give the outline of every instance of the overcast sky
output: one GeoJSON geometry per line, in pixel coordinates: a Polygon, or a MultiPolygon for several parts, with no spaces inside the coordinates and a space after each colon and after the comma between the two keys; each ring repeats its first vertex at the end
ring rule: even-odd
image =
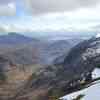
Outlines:
{"type": "Polygon", "coordinates": [[[100,0],[25,0],[26,5],[24,5],[30,9],[28,10],[31,10],[33,14],[37,13],[36,14],[48,13],[52,12],[50,13],[55,12],[62,12],[66,11],[64,12],[71,11],[82,8],[87,8],[85,7],[89,8],[97,5],[100,1],[100,0]]]}
{"type": "Polygon", "coordinates": [[[100,29],[100,0],[0,0],[0,31],[3,32],[15,31],[20,32],[43,31],[41,32],[48,31],[99,31],[100,29]]]}
{"type": "Polygon", "coordinates": [[[1,15],[6,16],[10,16],[15,15],[16,9],[15,5],[16,7],[15,2],[14,0],[0,0],[0,15],[3,16],[1,15]]]}

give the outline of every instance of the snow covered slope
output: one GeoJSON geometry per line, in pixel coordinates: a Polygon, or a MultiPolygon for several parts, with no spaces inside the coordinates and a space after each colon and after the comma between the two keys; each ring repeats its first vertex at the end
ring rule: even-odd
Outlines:
{"type": "MultiPolygon", "coordinates": [[[[100,100],[100,81],[97,81],[96,83],[88,88],[84,89],[80,91],[76,92],[73,93],[63,97],[63,98],[60,99],[62,100],[72,100],[76,98],[80,95],[84,95],[84,97],[80,100],[100,100]]],[[[93,73],[93,76],[92,76],[94,79],[100,77],[100,69],[95,69],[93,73]]]]}

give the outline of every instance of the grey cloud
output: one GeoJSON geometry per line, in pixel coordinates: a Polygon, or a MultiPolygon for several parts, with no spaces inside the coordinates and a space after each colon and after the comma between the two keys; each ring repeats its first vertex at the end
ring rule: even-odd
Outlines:
{"type": "Polygon", "coordinates": [[[43,13],[56,12],[60,12],[74,10],[78,8],[80,8],[94,6],[100,2],[100,0],[25,0],[25,7],[29,9],[32,13],[37,13],[38,14],[43,13]]]}
{"type": "Polygon", "coordinates": [[[0,0],[0,5],[4,5],[10,3],[10,2],[14,2],[16,0],[0,0]]]}
{"type": "Polygon", "coordinates": [[[0,0],[0,16],[12,16],[16,14],[16,5],[15,0],[0,0]]]}

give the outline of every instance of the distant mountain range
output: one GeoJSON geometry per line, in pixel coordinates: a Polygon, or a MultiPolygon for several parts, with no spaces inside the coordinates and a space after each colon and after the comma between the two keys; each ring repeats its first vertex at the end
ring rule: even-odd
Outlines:
{"type": "Polygon", "coordinates": [[[34,43],[32,44],[34,44],[39,40],[29,37],[27,37],[23,35],[16,33],[9,33],[6,35],[0,35],[0,54],[7,52],[12,51],[16,49],[22,48],[26,45],[34,43]]]}
{"type": "Polygon", "coordinates": [[[3,45],[1,44],[6,45],[12,45],[23,44],[33,42],[38,40],[30,37],[27,37],[23,35],[16,33],[9,33],[6,35],[1,35],[0,38],[0,45],[3,45]]]}
{"type": "Polygon", "coordinates": [[[66,39],[62,38],[62,37],[58,39],[53,39],[56,37],[53,37],[49,39],[44,39],[44,40],[39,39],[25,36],[18,33],[9,33],[6,35],[1,35],[0,38],[0,55],[6,56],[9,59],[13,59],[14,64],[15,63],[24,64],[31,64],[35,62],[38,63],[45,65],[49,65],[57,63],[61,63],[64,59],[66,53],[67,54],[70,49],[81,41],[85,40],[82,38],[84,37],[79,38],[75,37],[68,38],[70,37],[66,37],[66,39]]]}

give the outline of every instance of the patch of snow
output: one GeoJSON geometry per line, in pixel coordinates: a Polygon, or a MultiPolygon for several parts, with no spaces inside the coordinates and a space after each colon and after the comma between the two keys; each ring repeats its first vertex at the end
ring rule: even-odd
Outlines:
{"type": "MultiPolygon", "coordinates": [[[[100,96],[100,81],[95,82],[98,84],[96,84],[91,86],[85,89],[81,90],[77,92],[72,93],[61,98],[59,99],[62,100],[72,100],[76,98],[76,97],[80,95],[84,95],[84,97],[80,100],[99,100],[100,96]]],[[[92,76],[94,79],[100,77],[100,69],[95,69],[93,73],[92,72],[92,76]]]]}
{"type": "Polygon", "coordinates": [[[100,33],[99,32],[96,36],[96,38],[99,38],[100,37],[100,33]]]}
{"type": "Polygon", "coordinates": [[[99,83],[97,84],[96,84],[90,87],[80,91],[76,92],[73,93],[63,97],[63,98],[60,99],[63,100],[72,100],[76,98],[76,97],[80,95],[84,95],[84,97],[80,100],[100,100],[97,98],[100,98],[100,83],[99,83]]]}
{"type": "Polygon", "coordinates": [[[93,72],[92,75],[93,80],[94,79],[100,77],[100,69],[96,68],[93,72]]]}

